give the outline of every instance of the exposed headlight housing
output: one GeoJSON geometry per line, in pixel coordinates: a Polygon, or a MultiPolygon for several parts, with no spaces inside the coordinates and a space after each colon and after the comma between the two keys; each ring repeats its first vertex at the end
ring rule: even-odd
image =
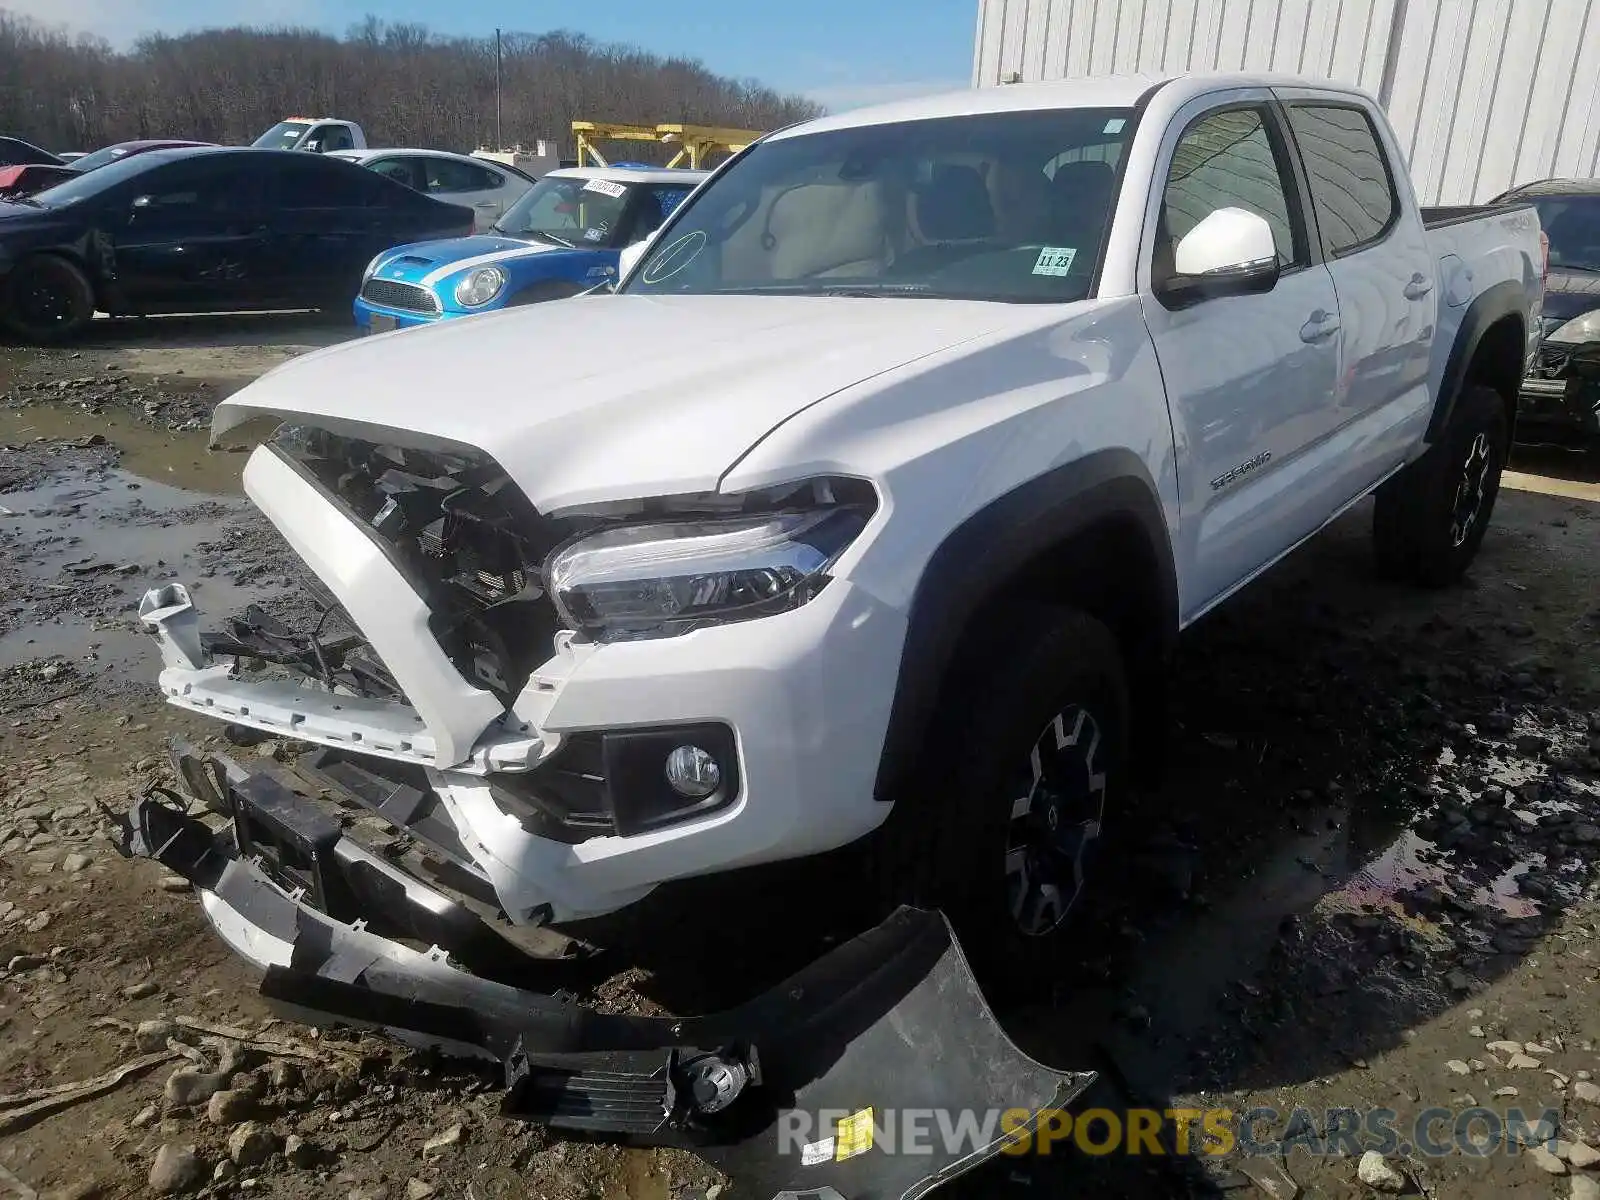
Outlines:
{"type": "Polygon", "coordinates": [[[614,526],[576,538],[553,551],[543,568],[547,589],[565,625],[601,642],[675,636],[707,625],[731,623],[800,607],[820,592],[829,580],[828,570],[864,529],[876,505],[853,497],[812,507],[614,526]]]}
{"type": "Polygon", "coordinates": [[[1583,343],[1600,340],[1600,309],[1570,319],[1547,335],[1547,340],[1566,343],[1583,343]]]}
{"type": "Polygon", "coordinates": [[[456,302],[464,307],[479,307],[492,301],[504,288],[508,277],[503,269],[493,266],[477,267],[466,273],[457,283],[454,294],[456,302]]]}

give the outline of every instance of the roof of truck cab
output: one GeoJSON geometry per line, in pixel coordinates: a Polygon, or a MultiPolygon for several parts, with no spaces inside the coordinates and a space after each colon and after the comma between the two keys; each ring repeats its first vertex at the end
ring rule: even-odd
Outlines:
{"type": "Polygon", "coordinates": [[[792,126],[771,135],[772,140],[820,132],[938,118],[1076,108],[1132,108],[1156,89],[1171,90],[1174,105],[1210,92],[1253,87],[1306,88],[1366,97],[1366,93],[1339,82],[1279,74],[1245,73],[1196,73],[1183,75],[1139,74],[981,87],[925,96],[856,109],[792,126]]]}

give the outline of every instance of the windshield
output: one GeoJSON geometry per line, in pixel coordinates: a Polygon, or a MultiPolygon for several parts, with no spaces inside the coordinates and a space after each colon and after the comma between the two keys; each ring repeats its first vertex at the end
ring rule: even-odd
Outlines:
{"type": "Polygon", "coordinates": [[[626,206],[630,185],[606,179],[546,176],[521,196],[493,226],[495,231],[513,237],[528,238],[569,246],[610,246],[620,230],[621,218],[626,206]]]}
{"type": "Polygon", "coordinates": [[[311,123],[302,121],[283,121],[273,127],[253,142],[252,147],[259,148],[293,149],[302,135],[311,127],[311,123]]]}
{"type": "Polygon", "coordinates": [[[85,173],[81,171],[61,184],[42,190],[28,198],[35,203],[50,207],[66,206],[97,195],[123,181],[169,160],[164,152],[154,151],[136,155],[125,155],[98,169],[85,173]]]}
{"type": "Polygon", "coordinates": [[[1552,268],[1600,273],[1600,195],[1534,197],[1529,200],[1537,210],[1542,228],[1549,240],[1549,263],[1552,268]]]}
{"type": "Polygon", "coordinates": [[[129,152],[128,148],[120,146],[111,146],[92,152],[72,161],[71,166],[80,173],[97,169],[127,156],[129,152]]]}
{"type": "Polygon", "coordinates": [[[1011,301],[1074,301],[1088,296],[1116,190],[1116,168],[1132,130],[1131,109],[1078,109],[954,117],[803,134],[758,144],[703,190],[667,230],[659,247],[622,289],[642,293],[760,293],[920,296],[1011,301]]]}

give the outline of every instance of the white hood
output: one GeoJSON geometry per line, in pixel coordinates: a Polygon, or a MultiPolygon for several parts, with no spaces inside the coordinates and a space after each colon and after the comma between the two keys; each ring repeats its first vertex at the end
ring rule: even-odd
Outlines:
{"type": "Polygon", "coordinates": [[[214,417],[213,437],[260,415],[306,420],[331,431],[423,447],[443,444],[474,448],[494,457],[541,511],[552,512],[578,504],[715,490],[720,477],[771,429],[810,405],[863,380],[1035,314],[1030,306],[902,298],[606,295],[570,299],[361,339],[305,355],[270,372],[220,404],[214,417]]]}

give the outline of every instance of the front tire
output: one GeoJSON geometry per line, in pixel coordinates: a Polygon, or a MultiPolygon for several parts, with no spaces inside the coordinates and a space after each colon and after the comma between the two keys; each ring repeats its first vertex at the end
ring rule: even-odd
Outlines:
{"type": "Polygon", "coordinates": [[[30,342],[44,344],[64,342],[80,334],[92,319],[95,308],[93,288],[82,271],[66,259],[54,255],[40,254],[22,261],[11,272],[0,309],[0,318],[8,328],[30,342]]]}
{"type": "Polygon", "coordinates": [[[1431,587],[1442,587],[1458,581],[1472,563],[1486,532],[1497,496],[1509,445],[1504,402],[1498,392],[1478,384],[1464,389],[1440,440],[1419,459],[1378,490],[1374,520],[1374,545],[1379,571],[1387,577],[1431,587]]]}
{"type": "Polygon", "coordinates": [[[1123,660],[1114,636],[1102,623],[1078,611],[1028,611],[1004,622],[1006,653],[983,672],[967,670],[935,724],[916,784],[900,797],[880,834],[875,864],[886,904],[907,903],[944,909],[985,982],[1008,994],[1031,991],[1054,975],[1073,920],[1085,903],[1108,825],[1117,819],[1126,770],[1130,702],[1123,660]]]}

